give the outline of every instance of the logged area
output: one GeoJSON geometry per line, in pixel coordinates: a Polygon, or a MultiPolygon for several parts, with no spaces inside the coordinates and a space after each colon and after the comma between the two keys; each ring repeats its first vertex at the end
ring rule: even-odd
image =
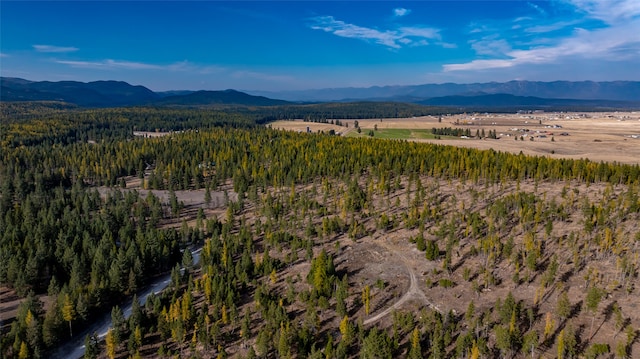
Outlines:
{"type": "Polygon", "coordinates": [[[612,358],[640,356],[640,297],[638,286],[640,247],[640,113],[442,115],[401,119],[337,120],[333,124],[282,120],[263,127],[243,115],[193,109],[141,108],[49,111],[39,107],[28,115],[16,113],[5,120],[0,159],[0,357],[14,358],[72,357],[78,353],[88,358],[170,357],[297,358],[612,358]],[[104,316],[109,324],[105,333],[94,329],[104,316]],[[167,277],[162,291],[145,295],[167,277]],[[145,303],[137,301],[144,291],[145,303]]]}

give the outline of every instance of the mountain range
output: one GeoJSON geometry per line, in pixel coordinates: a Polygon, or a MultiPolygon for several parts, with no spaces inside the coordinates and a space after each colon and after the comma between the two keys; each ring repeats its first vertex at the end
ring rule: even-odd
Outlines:
{"type": "Polygon", "coordinates": [[[589,100],[640,101],[640,81],[620,81],[604,82],[582,81],[578,82],[566,81],[543,82],[533,81],[510,81],[502,83],[497,82],[462,84],[451,83],[398,86],[376,86],[365,88],[332,88],[311,90],[270,92],[250,91],[251,94],[278,98],[293,101],[329,101],[352,100],[375,100],[417,102],[434,97],[457,96],[467,96],[493,94],[507,94],[517,96],[530,96],[543,98],[589,100]]]}
{"type": "Polygon", "coordinates": [[[182,91],[154,92],[143,86],[136,86],[120,81],[97,81],[88,83],[72,81],[48,82],[50,81],[35,82],[17,78],[11,78],[1,77],[0,82],[0,101],[58,101],[70,103],[83,107],[104,107],[154,105],[179,105],[184,106],[217,105],[272,106],[289,104],[291,102],[280,100],[275,100],[260,96],[256,96],[234,90],[214,91],[182,91]]]}
{"type": "Polygon", "coordinates": [[[1,77],[0,82],[0,101],[61,101],[84,107],[104,107],[149,105],[154,106],[209,106],[228,105],[251,106],[277,106],[308,102],[386,101],[407,102],[425,105],[483,108],[498,107],[548,108],[569,107],[592,108],[640,108],[640,82],[632,81],[594,82],[590,81],[572,82],[566,81],[546,82],[520,81],[461,84],[452,83],[360,88],[340,88],[277,92],[224,90],[220,91],[191,91],[187,90],[160,92],[155,92],[143,86],[136,86],[120,81],[98,81],[92,82],[62,81],[58,82],[42,81],[38,82],[17,78],[1,77]]]}

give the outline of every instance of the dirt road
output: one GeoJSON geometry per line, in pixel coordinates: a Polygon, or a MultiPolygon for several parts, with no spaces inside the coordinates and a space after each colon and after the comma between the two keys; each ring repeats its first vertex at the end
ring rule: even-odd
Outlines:
{"type": "Polygon", "coordinates": [[[390,242],[388,238],[378,240],[377,245],[378,244],[390,252],[396,259],[397,257],[408,273],[410,280],[410,285],[406,293],[403,294],[398,301],[391,306],[379,313],[366,319],[362,324],[367,325],[377,322],[394,311],[402,307],[407,302],[412,299],[425,303],[428,307],[443,314],[441,310],[434,304],[429,301],[422,289],[419,288],[417,277],[413,269],[409,264],[405,253],[390,242]]]}

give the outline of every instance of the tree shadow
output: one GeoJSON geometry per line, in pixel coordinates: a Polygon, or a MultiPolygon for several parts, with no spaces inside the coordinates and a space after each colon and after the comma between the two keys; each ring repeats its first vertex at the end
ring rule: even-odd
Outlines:
{"type": "Polygon", "coordinates": [[[571,318],[577,316],[580,312],[583,305],[583,301],[581,299],[580,301],[573,305],[571,309],[569,314],[569,318],[571,318]]]}

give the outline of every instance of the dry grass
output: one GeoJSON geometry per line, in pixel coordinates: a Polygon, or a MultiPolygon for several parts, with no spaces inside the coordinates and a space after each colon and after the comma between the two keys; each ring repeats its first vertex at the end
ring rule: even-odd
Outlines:
{"type": "MultiPolygon", "coordinates": [[[[587,158],[593,161],[615,162],[631,164],[640,164],[640,138],[632,138],[631,136],[640,135],[640,112],[615,112],[611,113],[553,113],[531,114],[476,114],[443,116],[441,122],[434,116],[397,119],[384,119],[358,120],[363,136],[376,125],[379,130],[390,129],[426,129],[448,127],[470,129],[472,135],[484,129],[487,136],[489,130],[496,131],[500,139],[455,139],[451,138],[433,139],[409,139],[414,141],[483,149],[487,149],[532,155],[574,159],[587,158]],[[563,126],[560,128],[548,128],[552,126],[563,126]],[[524,142],[518,139],[523,136],[524,142]],[[561,133],[569,133],[562,137],[561,133]]],[[[347,136],[353,136],[357,134],[354,130],[354,120],[340,120],[350,127],[299,121],[278,121],[271,124],[272,128],[304,132],[308,126],[312,132],[322,131],[327,132],[332,129],[347,136]]]]}

